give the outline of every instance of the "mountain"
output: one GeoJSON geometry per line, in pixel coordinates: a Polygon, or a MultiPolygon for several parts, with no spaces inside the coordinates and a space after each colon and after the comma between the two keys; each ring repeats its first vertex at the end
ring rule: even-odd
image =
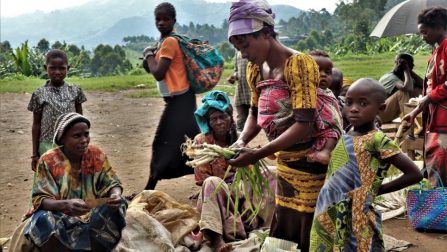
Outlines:
{"type": "MultiPolygon", "coordinates": [[[[78,6],[46,13],[42,12],[36,12],[15,17],[1,17],[1,41],[8,40],[14,48],[27,39],[30,45],[35,45],[40,39],[45,38],[51,43],[57,40],[84,46],[91,49],[100,43],[115,44],[120,44],[123,37],[137,35],[158,36],[158,32],[155,28],[153,10],[160,1],[136,0],[97,0],[78,6]]],[[[177,23],[182,24],[207,24],[220,27],[228,15],[230,3],[209,3],[204,0],[171,0],[170,2],[176,7],[177,15],[177,23]]],[[[273,10],[276,14],[276,21],[282,19],[286,20],[297,15],[302,11],[292,6],[282,5],[273,5],[273,10]]]]}

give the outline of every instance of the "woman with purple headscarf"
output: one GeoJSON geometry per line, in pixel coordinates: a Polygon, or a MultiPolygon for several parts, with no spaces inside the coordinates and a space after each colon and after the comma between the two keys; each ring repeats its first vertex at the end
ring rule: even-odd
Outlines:
{"type": "Polygon", "coordinates": [[[236,143],[242,147],[252,140],[263,128],[270,142],[261,148],[255,150],[243,149],[237,158],[229,161],[232,166],[242,167],[275,153],[277,157],[277,181],[275,213],[269,237],[264,244],[264,251],[279,251],[283,250],[292,251],[297,249],[297,243],[301,251],[309,251],[310,232],[317,196],[324,182],[327,166],[316,162],[308,162],[306,155],[310,151],[315,140],[313,132],[316,115],[317,97],[317,87],[319,83],[319,70],[318,66],[312,57],[298,52],[283,45],[276,40],[276,34],[274,30],[274,15],[269,4],[264,0],[242,0],[237,2],[233,2],[230,10],[228,38],[235,48],[241,52],[243,57],[250,61],[247,67],[247,80],[251,89],[251,112],[248,118],[243,131],[236,143]]]}

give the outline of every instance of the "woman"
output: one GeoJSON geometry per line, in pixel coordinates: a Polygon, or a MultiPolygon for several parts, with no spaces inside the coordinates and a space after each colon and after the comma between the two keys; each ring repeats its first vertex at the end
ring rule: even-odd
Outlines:
{"type": "Polygon", "coordinates": [[[428,171],[429,178],[433,186],[442,186],[436,182],[436,177],[432,171],[436,171],[441,178],[443,185],[447,185],[447,62],[447,9],[440,7],[433,7],[422,11],[418,17],[418,28],[421,35],[426,43],[436,47],[429,61],[424,83],[423,93],[424,97],[420,102],[416,109],[409,113],[403,119],[409,123],[413,123],[416,116],[423,111],[423,118],[425,133],[424,160],[428,171]]]}
{"type": "Polygon", "coordinates": [[[33,184],[32,193],[33,212],[31,218],[26,222],[15,232],[11,244],[12,251],[31,251],[37,247],[40,251],[65,251],[78,250],[109,251],[120,241],[121,231],[125,225],[125,212],[127,208],[127,202],[121,197],[122,187],[118,177],[112,169],[104,152],[95,146],[90,144],[90,121],[78,113],[69,113],[60,116],[56,122],[55,128],[54,143],[60,146],[45,153],[39,160],[36,172],[36,179],[33,184]]]}
{"type": "MultiPolygon", "coordinates": [[[[237,239],[246,239],[249,231],[262,226],[268,227],[271,223],[273,204],[273,197],[266,196],[262,209],[253,222],[248,223],[246,217],[238,215],[236,221],[236,230],[233,226],[234,220],[234,205],[232,200],[227,212],[227,206],[229,186],[233,181],[234,170],[232,171],[224,178],[224,174],[228,167],[228,163],[225,159],[221,158],[215,160],[208,164],[197,167],[194,171],[195,175],[196,184],[202,186],[198,201],[198,208],[201,214],[200,224],[200,230],[211,244],[212,248],[217,252],[231,251],[231,246],[226,243],[231,242],[237,239]],[[215,195],[216,186],[222,185],[220,191],[215,195]]],[[[196,119],[202,133],[198,134],[195,138],[195,142],[199,144],[203,143],[214,144],[218,145],[222,147],[227,147],[234,143],[237,139],[236,125],[233,119],[233,109],[226,93],[221,91],[212,91],[205,96],[202,100],[203,104],[195,113],[196,119]]],[[[245,199],[241,197],[239,213],[242,213],[246,207],[243,203],[245,199]]],[[[268,173],[270,186],[274,187],[274,180],[272,175],[268,173]]]]}
{"type": "Polygon", "coordinates": [[[179,145],[184,142],[185,135],[191,138],[195,136],[199,132],[193,116],[196,108],[196,98],[194,93],[190,88],[183,60],[183,54],[176,38],[169,36],[173,31],[176,20],[176,12],[174,6],[169,3],[161,3],[156,7],[154,12],[156,25],[161,35],[159,48],[145,48],[145,62],[146,70],[151,73],[157,81],[157,85],[162,96],[165,102],[165,108],[160,119],[154,139],[152,147],[152,158],[150,166],[150,176],[144,190],[153,190],[160,179],[166,179],[179,177],[188,174],[193,173],[191,169],[184,164],[187,160],[186,156],[182,156],[179,145]]]}
{"type": "Polygon", "coordinates": [[[274,15],[269,4],[263,0],[242,0],[232,3],[230,12],[228,37],[230,41],[250,62],[247,68],[247,80],[252,90],[251,113],[248,118],[243,131],[237,142],[240,146],[244,146],[258,134],[260,130],[264,129],[270,142],[261,148],[254,150],[244,149],[237,158],[228,162],[233,166],[245,166],[253,163],[260,159],[276,153],[278,166],[277,170],[278,180],[277,184],[275,213],[270,233],[272,237],[283,240],[291,241],[286,249],[291,250],[294,243],[298,243],[302,251],[308,251],[310,231],[317,197],[319,191],[324,182],[327,166],[316,162],[312,163],[308,162],[306,156],[314,142],[313,131],[316,113],[317,99],[317,94],[316,90],[319,83],[319,70],[318,66],[311,56],[303,54],[286,47],[276,40],[276,34],[274,30],[274,15]]]}

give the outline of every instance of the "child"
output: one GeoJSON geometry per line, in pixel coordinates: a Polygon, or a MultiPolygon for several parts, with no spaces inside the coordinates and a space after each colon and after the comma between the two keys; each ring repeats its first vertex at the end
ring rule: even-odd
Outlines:
{"type": "Polygon", "coordinates": [[[308,154],[308,158],[310,161],[319,162],[323,164],[328,164],[330,159],[331,153],[335,146],[342,132],[342,117],[338,102],[338,101],[332,92],[329,88],[332,83],[332,71],[333,65],[328,54],[323,51],[316,50],[309,53],[315,60],[319,67],[320,79],[319,87],[317,90],[317,107],[318,115],[316,121],[316,141],[313,145],[313,150],[308,154]]]}
{"type": "Polygon", "coordinates": [[[57,118],[62,114],[70,112],[76,112],[82,115],[82,103],[87,100],[80,86],[67,84],[64,80],[70,67],[68,63],[67,55],[61,50],[54,49],[47,53],[44,67],[47,72],[49,80],[46,81],[45,85],[39,88],[34,92],[28,105],[28,110],[33,112],[32,137],[32,157],[31,168],[35,172],[37,162],[40,156],[50,149],[56,147],[52,142],[52,138],[54,134],[54,126],[57,118]]]}
{"type": "Polygon", "coordinates": [[[330,162],[325,183],[318,197],[311,234],[311,246],[310,251],[384,251],[380,213],[376,212],[372,206],[374,198],[378,195],[402,189],[421,180],[422,176],[417,167],[405,154],[401,153],[397,144],[376,128],[375,123],[376,115],[385,108],[386,91],[376,80],[364,78],[355,82],[348,90],[346,96],[346,101],[344,109],[353,129],[342,136],[333,152],[330,162]],[[402,176],[386,184],[381,184],[389,168],[391,163],[403,172],[402,176]]]}
{"type": "Polygon", "coordinates": [[[156,26],[160,33],[160,40],[158,48],[146,48],[144,54],[145,54],[146,70],[152,74],[157,81],[157,85],[161,95],[166,103],[158,125],[153,142],[152,155],[150,166],[150,176],[144,190],[153,190],[160,179],[165,179],[176,178],[188,174],[193,173],[193,170],[186,166],[187,157],[183,156],[179,147],[184,141],[186,135],[191,138],[198,134],[199,130],[194,117],[194,112],[196,109],[196,97],[194,93],[190,88],[183,59],[183,53],[176,38],[169,35],[173,32],[176,21],[176,11],[174,6],[169,3],[165,2],[157,5],[154,11],[155,21],[156,26]]]}

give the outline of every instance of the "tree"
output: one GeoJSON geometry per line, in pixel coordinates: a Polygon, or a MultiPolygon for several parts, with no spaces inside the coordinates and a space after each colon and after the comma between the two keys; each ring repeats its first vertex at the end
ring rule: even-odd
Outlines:
{"type": "Polygon", "coordinates": [[[81,51],[81,49],[75,45],[74,44],[70,44],[69,46],[68,44],[67,52],[71,53],[71,56],[76,56],[80,55],[81,51]]]}
{"type": "Polygon", "coordinates": [[[117,45],[113,48],[109,45],[105,45],[99,44],[94,50],[94,55],[91,62],[91,71],[94,76],[101,76],[119,74],[124,73],[131,69],[132,67],[131,63],[126,59],[126,55],[124,51],[121,46],[117,45]]]}
{"type": "Polygon", "coordinates": [[[232,59],[235,55],[235,50],[228,42],[224,42],[219,46],[218,50],[224,59],[227,60],[232,59]]]}
{"type": "Polygon", "coordinates": [[[43,38],[38,42],[36,47],[38,51],[44,54],[46,54],[50,49],[50,45],[49,41],[44,38],[43,38]]]}

